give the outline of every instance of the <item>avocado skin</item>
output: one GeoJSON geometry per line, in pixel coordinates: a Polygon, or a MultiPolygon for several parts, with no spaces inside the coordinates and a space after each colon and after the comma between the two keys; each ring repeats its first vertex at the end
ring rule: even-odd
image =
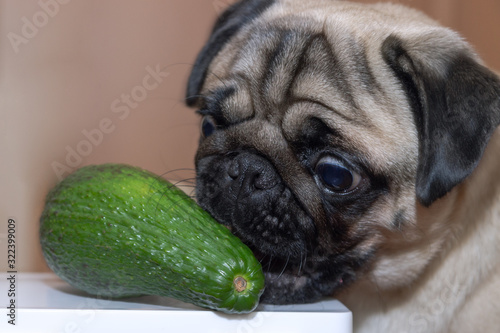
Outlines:
{"type": "Polygon", "coordinates": [[[43,254],[49,267],[61,278],[73,286],[88,293],[102,297],[117,298],[144,295],[154,295],[170,297],[204,307],[228,313],[247,313],[254,310],[264,289],[264,277],[261,266],[249,248],[245,245],[226,228],[218,223],[181,190],[157,175],[141,169],[123,164],[102,164],[83,167],[71,174],[52,189],[47,196],[44,210],[40,219],[40,239],[43,254]],[[247,288],[240,292],[235,289],[233,279],[241,275],[247,282],[247,288]]]}

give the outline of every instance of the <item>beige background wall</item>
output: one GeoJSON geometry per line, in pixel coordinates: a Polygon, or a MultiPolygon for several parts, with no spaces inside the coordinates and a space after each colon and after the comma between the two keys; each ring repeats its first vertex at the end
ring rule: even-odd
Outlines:
{"type": "MultiPolygon", "coordinates": [[[[184,90],[190,67],[216,16],[230,0],[36,0],[0,0],[0,271],[7,271],[7,222],[10,217],[16,222],[16,269],[20,271],[46,271],[38,246],[38,217],[43,207],[43,198],[48,190],[70,171],[87,164],[121,162],[140,166],[173,179],[193,178],[193,172],[182,168],[192,169],[198,134],[198,118],[183,105],[184,90]]],[[[408,0],[399,2],[423,9],[439,20],[463,33],[477,48],[489,65],[500,69],[500,2],[496,0],[464,1],[452,0],[408,0]]]]}

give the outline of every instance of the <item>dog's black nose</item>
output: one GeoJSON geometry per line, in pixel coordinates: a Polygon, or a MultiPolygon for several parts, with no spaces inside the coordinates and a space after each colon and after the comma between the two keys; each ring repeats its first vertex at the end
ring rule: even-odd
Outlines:
{"type": "Polygon", "coordinates": [[[267,190],[272,188],[277,185],[279,181],[279,177],[273,166],[264,158],[252,153],[242,153],[235,156],[228,167],[227,172],[231,179],[238,182],[243,187],[250,192],[256,190],[267,190]]]}

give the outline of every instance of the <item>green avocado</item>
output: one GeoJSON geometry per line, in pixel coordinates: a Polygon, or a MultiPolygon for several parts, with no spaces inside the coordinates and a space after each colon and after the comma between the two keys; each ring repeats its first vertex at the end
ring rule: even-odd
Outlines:
{"type": "Polygon", "coordinates": [[[141,169],[121,164],[104,164],[80,168],[62,181],[49,192],[40,221],[40,238],[42,250],[48,266],[60,277],[73,286],[90,294],[113,298],[147,295],[154,295],[170,297],[204,307],[228,313],[248,313],[256,308],[264,288],[264,277],[260,263],[254,256],[251,250],[226,228],[218,223],[181,190],[157,175],[141,169]]]}

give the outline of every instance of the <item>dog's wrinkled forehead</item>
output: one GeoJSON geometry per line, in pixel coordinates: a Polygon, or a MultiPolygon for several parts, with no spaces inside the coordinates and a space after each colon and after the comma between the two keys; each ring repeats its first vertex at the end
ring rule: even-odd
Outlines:
{"type": "MultiPolygon", "coordinates": [[[[412,116],[403,93],[386,66],[379,66],[382,62],[380,52],[374,52],[364,39],[354,31],[344,31],[340,35],[331,25],[326,28],[321,20],[300,16],[293,18],[277,18],[267,22],[258,21],[245,27],[226,44],[210,65],[201,94],[207,97],[205,101],[220,113],[226,123],[242,125],[250,120],[267,123],[259,128],[269,133],[271,125],[277,127],[285,140],[290,142],[298,140],[308,119],[315,118],[320,119],[341,136],[350,150],[362,152],[383,170],[388,160],[395,164],[400,156],[416,156],[417,142],[412,116]],[[402,136],[408,138],[406,146],[398,141],[402,136]],[[393,148],[384,149],[388,144],[393,148]],[[406,154],[412,150],[416,154],[406,154]]],[[[414,165],[416,161],[400,161],[408,165],[414,165]]]]}

